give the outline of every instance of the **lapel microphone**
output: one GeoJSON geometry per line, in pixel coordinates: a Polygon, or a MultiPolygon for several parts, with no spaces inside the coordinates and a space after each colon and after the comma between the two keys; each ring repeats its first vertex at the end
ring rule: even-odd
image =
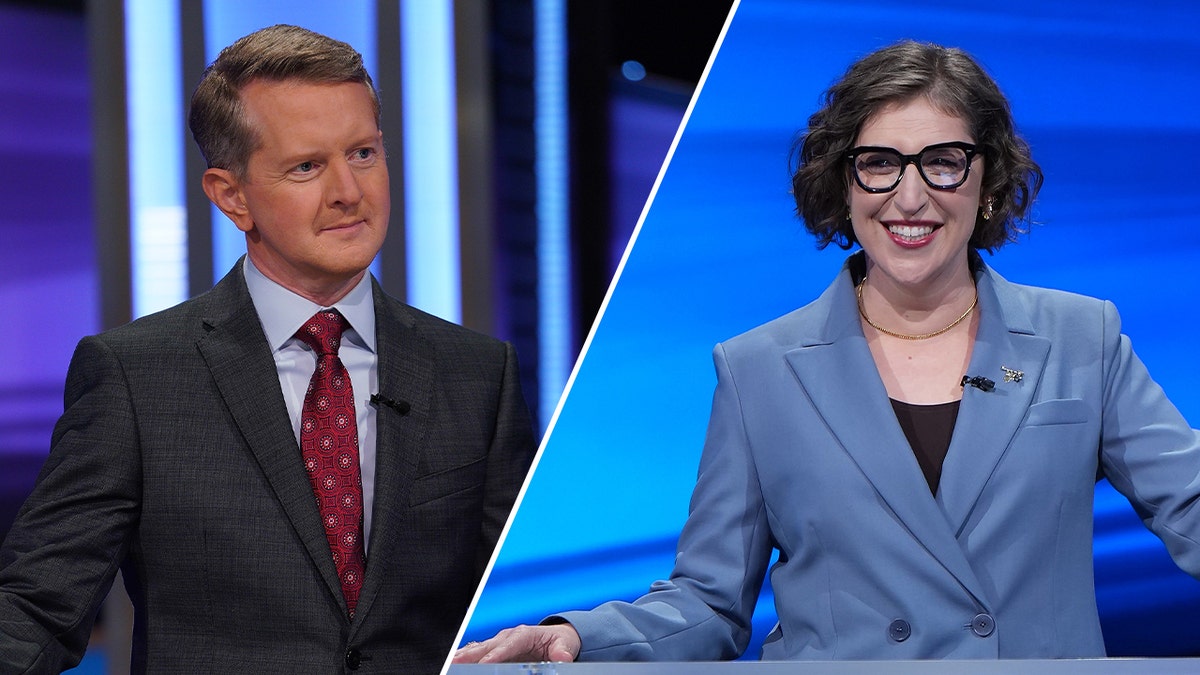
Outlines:
{"type": "Polygon", "coordinates": [[[383,405],[392,409],[401,415],[405,415],[410,411],[411,407],[409,403],[405,401],[398,401],[375,393],[370,396],[370,403],[376,406],[383,405]]]}
{"type": "Polygon", "coordinates": [[[964,375],[960,384],[961,388],[970,385],[984,392],[991,392],[995,387],[995,382],[988,378],[981,376],[970,376],[964,375]]]}

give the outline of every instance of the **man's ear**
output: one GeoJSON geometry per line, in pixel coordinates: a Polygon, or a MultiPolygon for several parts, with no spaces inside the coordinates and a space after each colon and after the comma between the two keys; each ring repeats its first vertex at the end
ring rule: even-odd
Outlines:
{"type": "Polygon", "coordinates": [[[241,231],[248,232],[253,229],[254,224],[243,195],[240,182],[236,176],[229,170],[217,168],[208,168],[202,176],[202,186],[205,193],[212,203],[218,207],[241,231]]]}

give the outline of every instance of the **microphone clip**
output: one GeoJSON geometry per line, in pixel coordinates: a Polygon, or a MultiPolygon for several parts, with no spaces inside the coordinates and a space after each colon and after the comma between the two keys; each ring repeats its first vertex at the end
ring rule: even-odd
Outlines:
{"type": "Polygon", "coordinates": [[[961,388],[970,385],[984,392],[991,392],[995,387],[995,382],[988,378],[981,376],[972,376],[964,375],[960,384],[961,388]]]}
{"type": "Polygon", "coordinates": [[[385,397],[377,393],[370,395],[370,403],[376,406],[383,405],[392,409],[402,415],[407,415],[411,408],[410,404],[405,401],[400,401],[385,397]]]}

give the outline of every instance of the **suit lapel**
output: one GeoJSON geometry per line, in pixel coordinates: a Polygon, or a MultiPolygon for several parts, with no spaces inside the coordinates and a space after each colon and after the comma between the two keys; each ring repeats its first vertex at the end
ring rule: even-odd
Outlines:
{"type": "Polygon", "coordinates": [[[376,335],[379,397],[389,403],[377,403],[376,468],[372,527],[363,589],[359,601],[358,617],[366,616],[384,577],[389,572],[384,563],[396,557],[405,541],[403,532],[411,486],[416,477],[429,420],[434,403],[434,345],[415,328],[407,307],[389,297],[374,283],[373,288],[376,317],[376,335]]]}
{"type": "Polygon", "coordinates": [[[806,391],[816,411],[883,500],[910,533],[973,595],[982,602],[986,597],[983,586],[978,580],[947,524],[947,519],[927,488],[925,479],[891,407],[887,393],[873,361],[859,322],[853,286],[849,272],[845,270],[815,304],[826,309],[810,327],[812,334],[801,337],[801,348],[786,352],[785,357],[806,391]],[[822,315],[825,323],[817,325],[822,315]]]}
{"type": "Polygon", "coordinates": [[[1034,335],[1031,323],[1009,284],[990,271],[985,271],[976,278],[979,298],[980,323],[968,371],[969,375],[987,377],[995,382],[994,390],[987,392],[969,386],[965,388],[953,436],[944,464],[938,499],[957,537],[960,533],[996,466],[1009,446],[1027,411],[1044,369],[1050,346],[1046,338],[1034,335]],[[1005,382],[1004,367],[1023,373],[1019,382],[1005,382]]]}
{"type": "Polygon", "coordinates": [[[275,363],[238,265],[210,293],[214,310],[203,322],[205,334],[197,342],[197,347],[208,366],[222,398],[288,518],[330,591],[344,607],[344,599],[308,477],[305,472],[280,388],[275,363]]]}

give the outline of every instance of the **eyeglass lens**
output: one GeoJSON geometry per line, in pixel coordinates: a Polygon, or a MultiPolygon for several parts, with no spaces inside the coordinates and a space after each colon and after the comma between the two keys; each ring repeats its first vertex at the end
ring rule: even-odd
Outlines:
{"type": "MultiPolygon", "coordinates": [[[[969,162],[967,154],[963,149],[955,147],[929,148],[922,151],[915,162],[926,181],[932,185],[940,187],[954,187],[964,181],[969,162]]],[[[899,183],[903,169],[904,159],[900,153],[889,150],[871,150],[858,155],[854,162],[854,167],[860,182],[869,189],[890,189],[899,183]]]]}

